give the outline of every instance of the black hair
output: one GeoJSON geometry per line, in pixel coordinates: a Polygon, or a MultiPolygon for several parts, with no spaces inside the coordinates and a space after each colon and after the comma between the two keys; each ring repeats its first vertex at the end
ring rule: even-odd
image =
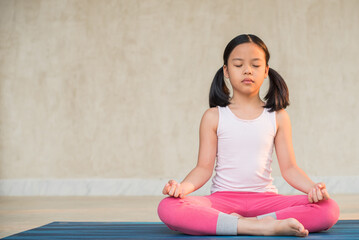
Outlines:
{"type": "MultiPolygon", "coordinates": [[[[283,78],[276,71],[270,68],[268,74],[270,81],[270,85],[267,93],[263,99],[267,100],[264,108],[269,108],[269,112],[276,111],[285,108],[289,105],[289,93],[288,88],[283,78]]],[[[218,106],[224,107],[230,104],[229,100],[229,96],[230,92],[225,84],[224,80],[223,65],[217,72],[214,77],[213,81],[210,88],[209,99],[209,104],[210,108],[218,106]]],[[[264,51],[266,60],[266,65],[267,67],[270,56],[269,52],[264,42],[258,37],[254,35],[250,34],[243,34],[236,37],[229,42],[226,47],[224,51],[223,57],[224,65],[226,65],[230,54],[237,45],[250,42],[254,43],[258,46],[264,51]]]]}

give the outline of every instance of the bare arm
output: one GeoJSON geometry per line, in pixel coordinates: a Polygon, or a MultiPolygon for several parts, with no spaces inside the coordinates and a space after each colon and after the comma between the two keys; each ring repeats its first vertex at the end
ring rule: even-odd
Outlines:
{"type": "Polygon", "coordinates": [[[307,175],[296,163],[292,141],[292,132],[290,120],[288,113],[283,109],[277,112],[277,119],[278,127],[277,134],[275,138],[275,144],[276,152],[282,176],[291,186],[300,191],[309,195],[310,202],[312,200],[316,201],[329,198],[329,196],[325,189],[325,183],[315,184],[307,175]],[[315,190],[313,193],[313,189],[315,190]]]}
{"type": "Polygon", "coordinates": [[[277,117],[278,127],[277,134],[275,140],[275,145],[278,161],[283,178],[292,186],[298,190],[307,193],[315,184],[305,173],[303,170],[298,167],[295,158],[293,146],[292,141],[292,132],[290,120],[288,113],[284,110],[277,111],[277,117]]]}
{"type": "Polygon", "coordinates": [[[174,180],[170,180],[168,184],[164,188],[163,193],[172,196],[179,197],[177,196],[183,197],[188,194],[195,191],[201,187],[209,180],[212,175],[214,166],[217,149],[217,136],[216,132],[218,123],[218,109],[214,108],[209,108],[204,114],[201,120],[199,134],[200,141],[199,148],[198,159],[196,167],[190,172],[180,184],[176,183],[174,180]]]}

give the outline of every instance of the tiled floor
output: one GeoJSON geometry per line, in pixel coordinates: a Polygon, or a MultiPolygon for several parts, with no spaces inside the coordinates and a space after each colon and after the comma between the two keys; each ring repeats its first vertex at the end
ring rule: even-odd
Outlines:
{"type": "MultiPolygon", "coordinates": [[[[131,221],[154,222],[159,222],[160,220],[157,215],[157,205],[164,196],[128,197],[121,197],[0,197],[0,238],[47,224],[54,221],[131,221]]],[[[359,219],[359,195],[332,195],[331,197],[336,200],[340,207],[341,211],[340,219],[359,219]]]]}

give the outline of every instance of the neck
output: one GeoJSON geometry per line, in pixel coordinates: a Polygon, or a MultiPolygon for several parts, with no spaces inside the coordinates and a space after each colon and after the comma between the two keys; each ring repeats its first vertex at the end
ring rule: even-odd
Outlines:
{"type": "Polygon", "coordinates": [[[265,105],[265,102],[264,102],[260,99],[259,94],[253,95],[252,96],[246,95],[234,94],[231,100],[230,99],[230,104],[235,107],[246,108],[256,108],[261,107],[265,105]]]}

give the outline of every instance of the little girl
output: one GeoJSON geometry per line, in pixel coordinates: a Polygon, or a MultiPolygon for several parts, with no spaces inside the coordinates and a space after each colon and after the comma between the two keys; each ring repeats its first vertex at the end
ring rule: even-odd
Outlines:
{"type": "Polygon", "coordinates": [[[280,75],[268,65],[270,54],[264,42],[255,35],[244,34],[236,37],[228,43],[223,54],[224,65],[217,72],[212,83],[209,96],[209,108],[202,117],[200,127],[200,140],[198,161],[196,166],[180,184],[171,179],[164,187],[163,194],[170,195],[161,201],[158,207],[158,216],[170,229],[192,235],[291,235],[305,237],[310,233],[330,229],[339,219],[339,208],[336,202],[330,198],[324,183],[314,183],[296,163],[292,142],[290,117],[284,109],[289,105],[289,95],[287,85],[280,75]],[[272,155],[274,144],[282,176],[291,186],[307,195],[280,195],[272,183],[271,170],[272,155]],[[200,188],[211,178],[216,159],[215,175],[212,180],[211,194],[207,196],[185,196],[200,188]],[[264,103],[259,96],[260,86],[269,75],[270,85],[264,103]],[[225,83],[224,78],[228,79],[233,89],[233,94],[230,98],[230,92],[225,83]]]}

